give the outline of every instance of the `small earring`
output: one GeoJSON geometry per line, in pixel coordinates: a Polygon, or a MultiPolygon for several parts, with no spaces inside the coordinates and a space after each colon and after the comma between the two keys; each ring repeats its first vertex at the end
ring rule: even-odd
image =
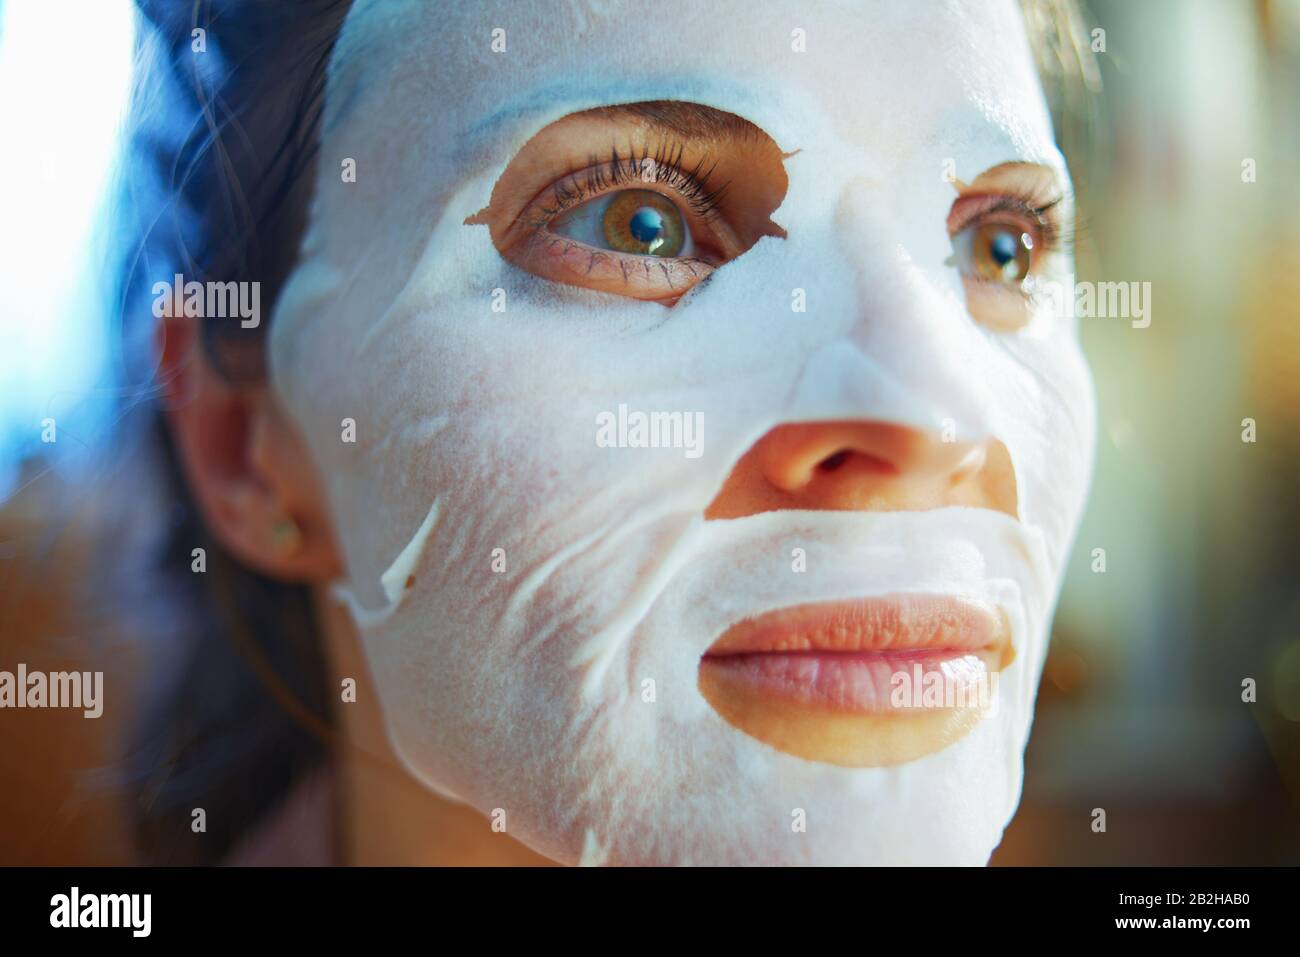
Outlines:
{"type": "Polygon", "coordinates": [[[302,533],[296,522],[290,517],[286,515],[272,526],[271,533],[275,549],[280,557],[285,558],[295,555],[302,545],[302,533]]]}

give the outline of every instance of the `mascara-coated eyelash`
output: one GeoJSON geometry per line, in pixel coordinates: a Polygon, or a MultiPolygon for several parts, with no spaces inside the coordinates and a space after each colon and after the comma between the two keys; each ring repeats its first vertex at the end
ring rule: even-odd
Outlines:
{"type": "Polygon", "coordinates": [[[1074,248],[1077,232],[1076,228],[1059,216],[1052,215],[1052,210],[1066,199],[1066,194],[1062,193],[1045,202],[1038,202],[1032,197],[1009,194],[994,194],[982,197],[978,196],[963,197],[957,205],[973,204],[978,208],[969,212],[957,223],[950,223],[950,233],[956,235],[982,222],[996,220],[998,215],[1007,213],[1027,219],[1036,227],[1037,239],[1042,243],[1038,253],[1069,252],[1074,248]]]}
{"type": "Polygon", "coordinates": [[[669,187],[684,201],[701,221],[707,224],[715,218],[728,184],[711,185],[717,165],[702,157],[694,166],[686,167],[682,161],[684,146],[666,141],[652,150],[620,152],[617,146],[612,147],[609,158],[603,161],[594,156],[589,157],[587,168],[562,177],[550,186],[551,202],[538,208],[531,224],[534,228],[543,228],[559,215],[596,195],[621,185],[641,185],[656,184],[669,187]]]}

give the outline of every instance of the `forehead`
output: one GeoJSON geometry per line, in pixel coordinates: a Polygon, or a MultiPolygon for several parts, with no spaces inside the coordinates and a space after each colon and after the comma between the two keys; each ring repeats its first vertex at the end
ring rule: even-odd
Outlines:
{"type": "Polygon", "coordinates": [[[387,112],[412,119],[408,134],[430,136],[432,149],[471,153],[511,127],[598,105],[654,99],[690,99],[744,116],[767,131],[784,150],[803,149],[827,134],[883,167],[946,155],[983,167],[1015,158],[1060,165],[1017,0],[951,0],[940,4],[910,0],[805,0],[754,5],[746,0],[646,4],[632,0],[532,0],[528,3],[437,5],[420,0],[356,0],[341,36],[332,66],[326,132],[347,124],[358,113],[387,112]]]}

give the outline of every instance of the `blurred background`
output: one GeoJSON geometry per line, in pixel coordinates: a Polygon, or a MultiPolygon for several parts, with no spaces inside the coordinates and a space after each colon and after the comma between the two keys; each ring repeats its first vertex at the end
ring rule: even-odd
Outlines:
{"type": "Polygon", "coordinates": [[[1083,344],[1094,371],[1099,401],[1099,447],[1093,490],[1067,574],[1027,757],[1024,799],[994,864],[1300,864],[1300,4],[1289,0],[1090,0],[1089,25],[1105,30],[1106,52],[1100,54],[1102,131],[1070,157],[1080,195],[1079,280],[1151,282],[1152,324],[1143,330],[1119,319],[1081,319],[1083,344]],[[1106,810],[1106,833],[1091,830],[1093,808],[1106,810]],[[1257,702],[1242,702],[1244,678],[1258,686],[1257,702]],[[1255,443],[1242,441],[1246,418],[1255,421],[1255,443]],[[1094,571],[1094,549],[1104,549],[1105,572],[1094,571]]]}
{"type": "MultiPolygon", "coordinates": [[[[1082,338],[1097,380],[1100,432],[1094,488],[1068,572],[1027,756],[1024,799],[993,864],[1300,864],[1300,119],[1300,0],[1091,0],[1087,27],[1104,30],[1098,129],[1067,146],[1080,195],[1079,280],[1151,283],[1151,324],[1142,330],[1121,319],[1082,319],[1082,338]],[[1258,688],[1255,702],[1242,701],[1246,678],[1258,688]],[[1254,420],[1255,442],[1243,442],[1244,419],[1254,420]],[[1092,829],[1098,808],[1106,811],[1106,831],[1092,829]]],[[[118,522],[123,541],[151,530],[109,507],[124,480],[97,442],[139,388],[124,366],[105,261],[114,219],[110,188],[119,120],[131,90],[132,12],[129,0],[0,0],[0,457],[0,669],[105,669],[108,682],[133,682],[137,649],[116,618],[65,600],[70,582],[93,579],[104,557],[88,546],[90,531],[118,522]],[[44,441],[47,418],[56,421],[56,442],[44,441]]],[[[128,716],[113,708],[98,722],[60,711],[7,711],[0,722],[0,863],[110,863],[130,859],[110,775],[128,716]]]]}

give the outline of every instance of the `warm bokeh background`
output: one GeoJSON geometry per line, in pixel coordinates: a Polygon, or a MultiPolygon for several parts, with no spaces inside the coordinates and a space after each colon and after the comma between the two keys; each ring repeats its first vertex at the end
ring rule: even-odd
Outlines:
{"type": "MultiPolygon", "coordinates": [[[[1027,760],[1024,801],[994,864],[1300,864],[1300,240],[1300,1],[1283,0],[1091,0],[1088,20],[1103,29],[1101,127],[1087,148],[1070,153],[1080,191],[1079,279],[1152,283],[1153,322],[1144,330],[1117,319],[1083,320],[1083,337],[1097,380],[1101,429],[1095,487],[1068,573],[1027,760]],[[1242,703],[1244,678],[1257,682],[1258,702],[1242,703]],[[1244,418],[1256,420],[1257,442],[1241,441],[1244,418]],[[1106,833],[1091,830],[1095,808],[1106,810],[1106,833]],[[1095,548],[1105,548],[1106,572],[1092,570],[1095,548]],[[1245,159],[1255,160],[1255,182],[1242,182],[1245,159]]],[[[98,610],[61,601],[67,582],[94,574],[102,557],[86,551],[80,534],[119,517],[72,484],[117,393],[112,338],[95,280],[101,249],[90,226],[108,170],[112,124],[127,88],[129,0],[88,2],[78,31],[40,0],[0,0],[0,183],[0,429],[0,668],[97,667],[121,690],[150,663],[131,660],[129,636],[116,634],[98,610]],[[60,442],[43,448],[36,437],[43,415],[58,416],[60,442]]],[[[107,783],[125,714],[118,708],[97,723],[52,711],[0,713],[0,864],[122,861],[126,846],[107,783]]]]}
{"type": "Polygon", "coordinates": [[[1089,153],[1071,156],[1081,195],[1079,279],[1152,282],[1152,323],[1144,330],[1117,319],[1082,320],[1083,339],[1098,385],[1100,436],[1093,493],[1068,572],[1028,754],[1024,800],[994,863],[1165,864],[1300,864],[1300,3],[1239,0],[1092,0],[1089,19],[1106,31],[1107,52],[1100,55],[1104,135],[1089,153]],[[1242,703],[1242,679],[1256,679],[1258,702],[1242,703]],[[1106,809],[1106,833],[1091,830],[1093,808],[1106,809]],[[1242,442],[1244,418],[1256,420],[1257,442],[1242,442]],[[1092,572],[1094,548],[1105,548],[1106,573],[1092,572]],[[1255,159],[1256,182],[1242,182],[1244,159],[1255,159]]]}

